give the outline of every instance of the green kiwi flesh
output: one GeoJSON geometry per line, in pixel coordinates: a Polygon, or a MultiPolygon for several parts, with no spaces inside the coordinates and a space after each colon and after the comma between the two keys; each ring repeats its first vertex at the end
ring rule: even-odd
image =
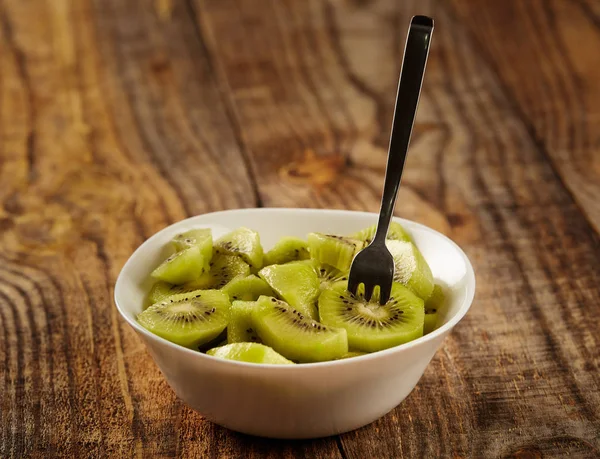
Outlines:
{"type": "Polygon", "coordinates": [[[261,295],[273,296],[273,292],[269,285],[262,279],[254,275],[250,275],[246,277],[239,276],[235,278],[222,288],[229,296],[231,301],[239,300],[246,301],[256,301],[261,295]]]}
{"type": "Polygon", "coordinates": [[[154,270],[151,274],[152,277],[173,284],[182,284],[193,280],[199,277],[204,271],[206,264],[202,255],[202,249],[198,246],[192,246],[175,253],[169,257],[154,270]]]}
{"type": "Polygon", "coordinates": [[[321,263],[332,266],[342,271],[348,271],[355,255],[363,246],[363,242],[352,238],[335,235],[330,235],[319,233],[309,233],[307,237],[311,258],[318,260],[321,263]]]}
{"type": "MultiPolygon", "coordinates": [[[[392,221],[389,226],[388,233],[386,239],[395,240],[400,240],[410,242],[414,242],[409,234],[399,223],[392,221]]],[[[351,237],[358,240],[364,241],[365,246],[371,243],[375,235],[376,231],[377,225],[373,225],[350,236],[351,237]]]]}
{"type": "Polygon", "coordinates": [[[151,305],[160,302],[168,297],[168,296],[173,295],[172,288],[173,290],[174,285],[163,281],[157,281],[153,286],[150,291],[148,295],[148,305],[151,305]]]}
{"type": "Polygon", "coordinates": [[[151,306],[138,315],[137,319],[140,324],[153,333],[172,342],[189,348],[196,349],[200,346],[216,338],[227,326],[229,318],[229,299],[225,293],[215,290],[206,290],[192,297],[181,295],[174,296],[151,306]]]}
{"type": "Polygon", "coordinates": [[[440,310],[444,304],[445,300],[445,296],[440,285],[435,285],[432,294],[425,302],[424,334],[429,333],[437,328],[439,313],[440,310]]]}
{"type": "Polygon", "coordinates": [[[256,301],[233,301],[230,308],[230,318],[227,330],[227,343],[248,342],[261,342],[254,329],[254,325],[252,321],[252,312],[256,307],[256,301]]]}
{"type": "Polygon", "coordinates": [[[243,260],[254,268],[259,269],[263,266],[263,250],[260,242],[260,238],[257,232],[247,228],[242,227],[235,230],[215,241],[214,245],[217,253],[240,256],[243,260]]]}
{"type": "Polygon", "coordinates": [[[241,277],[247,277],[250,273],[250,267],[240,258],[235,256],[219,254],[215,254],[210,264],[210,270],[193,281],[177,286],[172,287],[171,292],[174,294],[187,293],[198,290],[219,289],[225,287],[234,279],[241,277]]]}
{"type": "Polygon", "coordinates": [[[291,263],[280,265],[273,265],[265,267],[259,272],[259,276],[266,281],[276,294],[294,308],[306,316],[312,319],[317,319],[316,301],[320,293],[320,284],[317,275],[311,266],[304,262],[291,262],[291,263]]]}
{"type": "Polygon", "coordinates": [[[275,245],[273,248],[264,255],[264,266],[287,263],[292,261],[305,260],[310,258],[307,242],[297,237],[282,237],[275,245]]]}
{"type": "Polygon", "coordinates": [[[177,251],[181,251],[193,246],[197,246],[200,248],[200,252],[204,262],[204,270],[208,272],[210,263],[213,253],[213,246],[212,231],[209,229],[193,229],[184,233],[178,234],[172,239],[172,243],[176,250],[177,251]]]}
{"type": "Polygon", "coordinates": [[[271,297],[264,296],[259,298],[256,309],[252,310],[252,320],[256,330],[263,343],[269,346],[288,359],[299,362],[316,362],[337,359],[348,352],[348,345],[347,334],[344,329],[327,326],[309,318],[286,303],[271,297]]]}
{"type": "Polygon", "coordinates": [[[312,267],[316,274],[320,284],[320,289],[323,290],[340,281],[348,281],[348,271],[343,271],[336,268],[332,266],[321,263],[318,261],[313,259],[308,262],[312,267]]]}
{"type": "Polygon", "coordinates": [[[371,352],[382,350],[414,340],[423,335],[424,313],[424,301],[401,284],[393,283],[390,300],[383,306],[379,305],[377,290],[369,302],[364,299],[364,288],[361,283],[356,296],[347,291],[347,282],[339,282],[323,292],[319,298],[319,312],[321,323],[329,326],[347,329],[349,346],[358,351],[371,352]]]}
{"type": "Polygon", "coordinates": [[[396,240],[386,240],[386,245],[393,257],[395,266],[394,281],[403,284],[411,290],[418,296],[423,299],[429,298],[433,290],[434,286],[433,276],[430,268],[423,256],[416,246],[411,242],[396,240]]]}
{"type": "Polygon", "coordinates": [[[224,359],[251,363],[287,365],[294,363],[276,352],[271,348],[262,344],[256,343],[233,343],[207,351],[208,355],[224,359]]]}

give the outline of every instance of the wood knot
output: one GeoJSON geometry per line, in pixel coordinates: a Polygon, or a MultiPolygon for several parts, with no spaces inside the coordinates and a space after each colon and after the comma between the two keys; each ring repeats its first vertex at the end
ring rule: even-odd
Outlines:
{"type": "Polygon", "coordinates": [[[158,54],[150,63],[150,68],[153,73],[160,75],[170,70],[170,63],[167,57],[162,54],[158,54]]]}
{"type": "Polygon", "coordinates": [[[279,175],[283,178],[294,183],[304,184],[313,186],[317,188],[321,188],[333,182],[342,172],[346,168],[347,159],[339,153],[322,156],[315,155],[314,150],[308,149],[300,160],[291,163],[279,169],[279,175]]]}
{"type": "Polygon", "coordinates": [[[540,459],[542,458],[542,454],[539,450],[530,448],[523,448],[518,450],[513,453],[512,457],[516,459],[540,459]]]}
{"type": "Polygon", "coordinates": [[[448,213],[447,218],[448,222],[452,228],[457,227],[463,226],[466,222],[465,217],[464,218],[461,214],[453,213],[448,213]]]}

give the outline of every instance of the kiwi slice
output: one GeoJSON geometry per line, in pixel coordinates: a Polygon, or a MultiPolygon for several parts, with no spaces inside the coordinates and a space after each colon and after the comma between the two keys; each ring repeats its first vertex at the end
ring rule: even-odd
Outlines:
{"type": "Polygon", "coordinates": [[[310,259],[307,242],[297,237],[282,237],[275,245],[273,248],[264,255],[264,266],[268,266],[274,264],[282,264],[293,261],[310,259]]]}
{"type": "Polygon", "coordinates": [[[202,255],[204,262],[205,271],[208,271],[208,266],[211,260],[213,253],[213,242],[211,229],[194,229],[184,233],[178,234],[171,241],[177,252],[178,251],[184,250],[190,247],[196,246],[200,247],[200,251],[202,255]]]}
{"type": "Polygon", "coordinates": [[[261,296],[257,302],[257,307],[252,312],[252,320],[258,335],[264,343],[288,359],[300,362],[316,362],[336,359],[348,352],[347,332],[342,328],[327,326],[309,318],[283,301],[271,297],[261,296]]]}
{"type": "Polygon", "coordinates": [[[317,233],[309,233],[307,238],[310,252],[312,258],[343,271],[348,271],[355,255],[363,246],[363,241],[347,237],[317,233]]]}
{"type": "Polygon", "coordinates": [[[395,266],[394,281],[403,284],[411,290],[422,299],[426,299],[430,297],[434,287],[434,283],[432,273],[430,268],[423,256],[416,246],[411,242],[395,240],[387,240],[386,245],[393,257],[395,266]]]}
{"type": "Polygon", "coordinates": [[[430,297],[425,301],[425,305],[424,334],[429,333],[437,328],[438,319],[439,315],[439,311],[443,305],[445,300],[445,296],[442,289],[440,285],[435,285],[432,293],[430,297]]]}
{"type": "Polygon", "coordinates": [[[287,359],[269,347],[258,343],[234,343],[208,350],[206,354],[216,357],[229,360],[233,360],[252,363],[265,364],[293,364],[295,363],[287,359]]]}
{"type": "Polygon", "coordinates": [[[199,290],[217,289],[225,287],[234,279],[241,277],[247,277],[250,273],[250,269],[248,265],[238,257],[227,255],[215,254],[209,265],[210,270],[193,281],[184,284],[179,286],[174,286],[170,289],[172,294],[176,294],[187,293],[199,290]]]}
{"type": "Polygon", "coordinates": [[[195,350],[201,345],[215,339],[226,328],[229,317],[229,299],[225,293],[217,290],[207,290],[193,296],[178,295],[151,306],[138,315],[137,319],[140,324],[153,333],[170,341],[195,350]]]}
{"type": "Polygon", "coordinates": [[[152,304],[159,302],[174,295],[184,294],[188,294],[203,290],[224,288],[224,291],[233,280],[244,279],[250,274],[250,267],[238,257],[226,255],[215,255],[209,265],[210,271],[206,272],[193,281],[180,285],[175,285],[162,281],[157,282],[152,288],[149,294],[149,302],[152,304]]]}
{"type": "MultiPolygon", "coordinates": [[[[392,221],[389,226],[388,233],[386,239],[407,241],[408,242],[413,242],[412,238],[400,224],[396,222],[392,221]]],[[[350,236],[351,237],[363,241],[365,246],[371,243],[376,233],[377,225],[373,225],[350,236]]]]}
{"type": "Polygon", "coordinates": [[[320,293],[320,283],[314,270],[311,266],[304,262],[293,262],[288,264],[268,266],[260,270],[259,276],[266,281],[279,297],[286,301],[291,306],[306,316],[312,319],[317,319],[316,301],[320,293]]]}
{"type": "Polygon", "coordinates": [[[320,289],[323,290],[330,287],[331,285],[340,281],[348,281],[348,271],[342,271],[336,268],[313,259],[304,263],[309,263],[315,272],[319,281],[320,285],[320,289]]]}
{"type": "Polygon", "coordinates": [[[174,284],[182,284],[197,278],[204,272],[205,263],[200,246],[193,246],[175,253],[169,257],[156,268],[150,275],[157,279],[174,284]]]}
{"type": "Polygon", "coordinates": [[[349,344],[354,350],[368,352],[378,351],[408,342],[422,336],[424,320],[424,301],[401,284],[393,283],[389,301],[384,306],[380,306],[377,289],[369,302],[364,299],[364,285],[360,285],[356,296],[347,291],[347,282],[339,282],[323,292],[319,298],[319,313],[322,323],[329,326],[345,328],[347,331],[349,344]]]}
{"type": "Polygon", "coordinates": [[[252,311],[257,307],[255,301],[233,301],[230,310],[230,318],[227,330],[227,343],[248,342],[262,342],[254,330],[254,326],[252,322],[252,311]]]}
{"type": "Polygon", "coordinates": [[[243,260],[254,268],[259,269],[263,266],[263,250],[260,242],[260,238],[257,232],[247,228],[241,227],[224,236],[217,240],[214,244],[217,253],[240,256],[243,260]]]}
{"type": "Polygon", "coordinates": [[[208,228],[204,229],[193,229],[183,233],[177,234],[171,241],[177,251],[183,250],[191,246],[210,247],[206,254],[209,259],[212,255],[212,234],[211,229],[208,228]]]}
{"type": "Polygon", "coordinates": [[[172,289],[174,288],[174,285],[163,281],[157,281],[153,286],[150,291],[148,295],[148,306],[162,301],[168,297],[168,296],[173,295],[172,289]]]}
{"type": "Polygon", "coordinates": [[[246,277],[239,276],[230,281],[222,290],[229,294],[230,300],[255,301],[262,295],[273,296],[274,294],[272,290],[264,280],[252,274],[246,277]]]}

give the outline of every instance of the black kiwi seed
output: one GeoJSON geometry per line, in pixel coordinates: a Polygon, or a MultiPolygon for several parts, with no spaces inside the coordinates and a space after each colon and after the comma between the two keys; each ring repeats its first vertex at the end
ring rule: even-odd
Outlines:
{"type": "Polygon", "coordinates": [[[345,297],[341,295],[338,297],[343,300],[345,299],[345,297]]]}
{"type": "Polygon", "coordinates": [[[272,303],[273,302],[277,302],[278,301],[274,298],[271,298],[272,303]]]}
{"type": "Polygon", "coordinates": [[[425,310],[425,314],[435,314],[437,311],[438,310],[434,308],[432,309],[427,309],[425,310]]]}
{"type": "Polygon", "coordinates": [[[236,296],[232,296],[233,301],[234,300],[237,300],[239,298],[236,296]]]}

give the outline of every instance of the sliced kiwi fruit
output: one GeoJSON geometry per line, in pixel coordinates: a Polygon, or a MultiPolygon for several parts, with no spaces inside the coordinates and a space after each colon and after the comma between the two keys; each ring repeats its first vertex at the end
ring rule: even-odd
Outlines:
{"type": "Polygon", "coordinates": [[[193,229],[183,233],[177,234],[171,241],[177,251],[183,250],[191,246],[210,247],[206,254],[209,259],[212,255],[212,234],[211,229],[208,228],[204,229],[193,229]]]}
{"type": "Polygon", "coordinates": [[[250,274],[250,269],[248,265],[238,257],[227,255],[215,254],[210,264],[210,270],[193,281],[177,286],[173,286],[171,290],[172,294],[188,293],[198,290],[219,289],[225,287],[233,280],[239,277],[244,278],[250,274]]]}
{"type": "MultiPolygon", "coordinates": [[[[389,226],[388,233],[386,239],[395,240],[400,240],[409,242],[413,242],[412,238],[400,224],[396,222],[392,221],[389,226]]],[[[371,243],[376,233],[377,225],[373,225],[350,236],[355,239],[363,241],[365,246],[371,243]]]]}
{"type": "Polygon", "coordinates": [[[227,329],[227,343],[248,342],[262,342],[256,333],[252,319],[252,311],[257,307],[255,301],[233,301],[230,308],[230,317],[227,329]]]}
{"type": "Polygon", "coordinates": [[[310,259],[307,242],[297,237],[282,237],[275,245],[273,248],[264,255],[264,266],[268,266],[274,264],[282,264],[293,261],[310,259]]]}
{"type": "Polygon", "coordinates": [[[260,269],[263,265],[263,250],[260,242],[260,238],[257,232],[247,228],[241,227],[215,241],[214,246],[217,253],[240,256],[244,261],[256,269],[260,269]]]}
{"type": "Polygon", "coordinates": [[[424,334],[429,333],[437,328],[439,312],[443,305],[445,300],[445,296],[440,285],[435,285],[432,294],[425,302],[424,334]]]}
{"type": "Polygon", "coordinates": [[[303,263],[309,263],[315,272],[319,281],[321,290],[325,289],[331,286],[331,285],[340,281],[348,281],[348,271],[343,271],[329,265],[321,263],[314,259],[310,260],[303,263]]]}
{"type": "Polygon", "coordinates": [[[274,294],[271,287],[262,279],[252,274],[246,277],[239,276],[230,281],[222,290],[226,292],[229,296],[231,301],[239,300],[244,301],[255,301],[262,295],[273,296],[274,294]]]}
{"type": "Polygon", "coordinates": [[[396,240],[387,240],[386,245],[393,257],[395,266],[394,281],[403,284],[411,290],[418,296],[423,299],[429,298],[433,290],[434,286],[433,276],[430,268],[423,256],[416,246],[411,242],[396,240]]]}
{"type": "Polygon", "coordinates": [[[156,268],[150,275],[157,279],[174,284],[182,284],[197,278],[205,271],[205,262],[200,247],[193,246],[175,253],[169,257],[156,268]]]}
{"type": "Polygon", "coordinates": [[[288,359],[299,362],[316,362],[337,359],[348,352],[348,345],[347,334],[344,329],[327,326],[309,318],[283,301],[270,297],[262,296],[257,302],[257,308],[252,311],[252,320],[256,330],[263,343],[269,346],[288,359]]]}
{"type": "Polygon", "coordinates": [[[229,360],[234,360],[243,362],[263,364],[284,364],[282,365],[294,364],[295,363],[287,359],[269,347],[258,343],[234,343],[208,350],[206,354],[216,357],[229,360]]]}
{"type": "Polygon", "coordinates": [[[319,298],[319,314],[322,323],[329,326],[343,328],[347,330],[349,344],[355,351],[372,352],[385,349],[414,340],[423,335],[424,313],[424,301],[401,284],[393,283],[389,301],[383,306],[379,305],[379,299],[377,289],[370,301],[364,300],[364,289],[361,283],[356,296],[347,291],[347,282],[339,282],[323,292],[319,298]]]}
{"type": "Polygon", "coordinates": [[[318,318],[316,307],[316,302],[320,292],[320,283],[314,270],[311,266],[304,262],[293,262],[281,265],[273,265],[265,267],[259,271],[259,276],[266,281],[279,297],[286,301],[291,306],[309,318],[314,319],[318,318]]]}
{"type": "Polygon", "coordinates": [[[168,297],[168,296],[173,295],[172,289],[174,288],[174,285],[163,281],[157,281],[153,286],[150,291],[148,295],[148,305],[151,305],[160,302],[168,297]]]}
{"type": "Polygon", "coordinates": [[[348,271],[355,255],[363,246],[363,242],[352,238],[335,235],[331,235],[319,233],[309,233],[307,237],[311,258],[318,260],[321,263],[329,265],[343,271],[348,271]]]}
{"type": "Polygon", "coordinates": [[[193,296],[177,295],[151,306],[138,315],[137,319],[140,324],[153,333],[177,344],[194,349],[216,338],[226,327],[228,323],[230,305],[228,296],[223,292],[215,290],[207,290],[193,296]]]}
{"type": "Polygon", "coordinates": [[[171,241],[176,250],[177,251],[181,251],[194,246],[200,247],[200,251],[203,258],[205,271],[208,271],[208,267],[212,257],[213,251],[213,242],[211,229],[195,229],[176,235],[171,241]]]}

